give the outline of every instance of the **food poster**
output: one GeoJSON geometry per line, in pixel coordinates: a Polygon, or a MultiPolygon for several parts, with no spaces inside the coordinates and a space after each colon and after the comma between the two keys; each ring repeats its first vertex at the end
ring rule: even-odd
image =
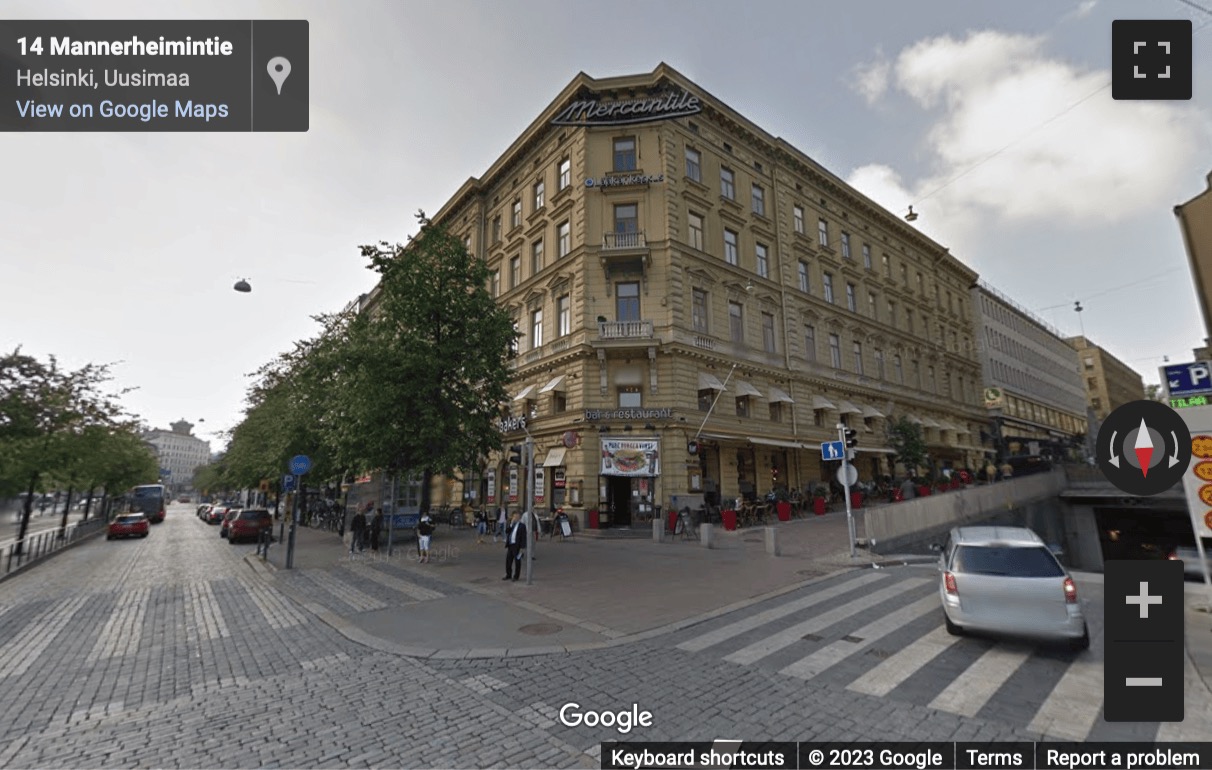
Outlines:
{"type": "Polygon", "coordinates": [[[601,466],[600,475],[611,476],[623,476],[646,477],[660,475],[659,456],[659,440],[636,440],[602,439],[601,466]]]}

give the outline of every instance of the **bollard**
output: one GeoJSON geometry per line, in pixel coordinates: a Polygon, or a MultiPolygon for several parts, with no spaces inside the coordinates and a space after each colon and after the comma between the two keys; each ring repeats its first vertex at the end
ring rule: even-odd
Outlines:
{"type": "Polygon", "coordinates": [[[768,525],[765,529],[765,546],[767,554],[773,556],[780,556],[777,536],[777,528],[768,525]]]}
{"type": "Polygon", "coordinates": [[[712,547],[713,525],[709,523],[702,523],[699,527],[699,534],[700,544],[704,547],[709,549],[712,547]]]}
{"type": "Polygon", "coordinates": [[[654,517],[652,521],[652,526],[653,542],[659,543],[662,542],[663,534],[663,529],[662,522],[659,517],[654,517]]]}

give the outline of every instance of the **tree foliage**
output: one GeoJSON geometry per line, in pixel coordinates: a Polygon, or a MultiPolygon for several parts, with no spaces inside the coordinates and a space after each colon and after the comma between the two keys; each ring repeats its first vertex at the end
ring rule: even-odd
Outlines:
{"type": "Polygon", "coordinates": [[[921,426],[902,416],[894,421],[889,421],[888,428],[888,437],[889,445],[894,451],[896,461],[904,465],[907,473],[912,473],[915,468],[928,464],[927,448],[922,432],[921,426]]]}

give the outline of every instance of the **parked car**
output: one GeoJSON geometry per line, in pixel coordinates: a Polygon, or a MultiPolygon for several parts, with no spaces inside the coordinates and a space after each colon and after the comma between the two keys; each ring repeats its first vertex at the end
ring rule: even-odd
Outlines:
{"type": "MultiPolygon", "coordinates": [[[[1199,552],[1196,546],[1193,544],[1189,546],[1176,546],[1168,555],[1169,560],[1181,560],[1184,564],[1184,573],[1187,578],[1204,579],[1204,567],[1201,566],[1199,552]]],[[[1212,572],[1212,540],[1204,540],[1203,546],[1208,569],[1212,572]]]]}
{"type": "Polygon", "coordinates": [[[239,516],[241,509],[233,507],[227,509],[220,523],[220,537],[228,537],[230,526],[232,520],[239,516]]]}
{"type": "Polygon", "coordinates": [[[948,632],[956,636],[971,631],[1065,640],[1073,650],[1083,650],[1089,647],[1089,632],[1074,581],[1040,537],[1030,529],[1017,527],[974,526],[952,529],[946,544],[938,545],[940,578],[939,592],[948,632]]]}
{"type": "Polygon", "coordinates": [[[139,537],[144,538],[148,536],[150,529],[150,521],[144,513],[125,513],[117,516],[108,524],[107,540],[112,540],[116,538],[139,537]]]}
{"type": "Polygon", "coordinates": [[[209,524],[221,524],[227,512],[230,508],[224,505],[215,505],[207,512],[206,521],[209,524]]]}
{"type": "Polygon", "coordinates": [[[273,520],[272,513],[266,509],[245,509],[240,511],[236,517],[228,522],[227,538],[230,544],[245,539],[257,540],[263,530],[272,532],[273,520]]]}
{"type": "Polygon", "coordinates": [[[204,519],[212,506],[209,504],[202,504],[197,507],[196,514],[199,519],[204,519]]]}

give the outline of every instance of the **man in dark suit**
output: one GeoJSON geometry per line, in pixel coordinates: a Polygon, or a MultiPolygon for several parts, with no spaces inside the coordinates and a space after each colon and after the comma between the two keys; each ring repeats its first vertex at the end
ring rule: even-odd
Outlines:
{"type": "Polygon", "coordinates": [[[521,555],[525,548],[527,540],[527,533],[526,526],[521,523],[520,516],[516,511],[511,517],[510,523],[507,528],[505,539],[507,552],[506,565],[506,576],[502,579],[517,581],[520,576],[522,563],[521,555]]]}

